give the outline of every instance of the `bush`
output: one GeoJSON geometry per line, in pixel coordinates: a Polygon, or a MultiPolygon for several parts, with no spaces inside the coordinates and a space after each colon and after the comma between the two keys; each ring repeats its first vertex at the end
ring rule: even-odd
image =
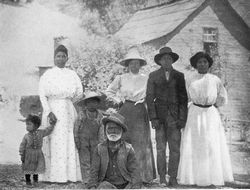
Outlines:
{"type": "MultiPolygon", "coordinates": [[[[82,81],[83,85],[85,91],[90,90],[101,92],[105,92],[109,84],[114,80],[115,76],[127,72],[127,68],[121,66],[119,63],[126,55],[127,52],[130,47],[124,43],[114,37],[100,38],[96,37],[96,38],[90,40],[86,43],[85,41],[77,47],[72,45],[69,47],[72,54],[68,62],[69,66],[78,73],[82,81]]],[[[138,46],[137,48],[141,55],[143,57],[147,60],[148,64],[146,66],[142,67],[141,72],[147,74],[158,67],[155,63],[152,63],[154,51],[150,47],[144,46],[138,46]]]]}

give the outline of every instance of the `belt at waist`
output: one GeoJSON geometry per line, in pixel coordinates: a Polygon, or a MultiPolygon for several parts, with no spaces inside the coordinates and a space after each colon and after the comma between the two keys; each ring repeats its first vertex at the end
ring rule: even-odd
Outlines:
{"type": "Polygon", "coordinates": [[[193,103],[194,105],[202,108],[208,108],[212,106],[213,105],[204,105],[193,103]]]}

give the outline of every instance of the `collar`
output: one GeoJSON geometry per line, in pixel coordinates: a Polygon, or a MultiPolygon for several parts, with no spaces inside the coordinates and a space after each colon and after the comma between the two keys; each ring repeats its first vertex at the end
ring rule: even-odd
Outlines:
{"type": "Polygon", "coordinates": [[[169,70],[165,70],[163,69],[165,68],[161,67],[165,74],[165,72],[171,73],[173,71],[173,67],[172,66],[169,70]]]}
{"type": "Polygon", "coordinates": [[[109,144],[110,142],[107,138],[107,141],[108,149],[112,151],[113,152],[117,151],[118,150],[119,150],[122,144],[122,142],[120,138],[116,143],[116,147],[112,147],[112,149],[109,144]]]}
{"type": "Polygon", "coordinates": [[[29,132],[29,134],[36,134],[38,129],[32,132],[29,132]]]}
{"type": "MultiPolygon", "coordinates": [[[[109,140],[107,138],[106,141],[105,140],[102,144],[105,146],[109,147],[109,140]]],[[[124,143],[125,142],[121,139],[117,140],[119,141],[119,146],[123,145],[124,143]]]]}
{"type": "Polygon", "coordinates": [[[129,70],[129,74],[132,76],[139,76],[140,74],[140,70],[139,72],[135,74],[130,71],[129,70]]]}
{"type": "Polygon", "coordinates": [[[62,72],[66,70],[66,67],[62,68],[60,68],[55,65],[54,68],[55,70],[60,71],[62,72]]]}
{"type": "Polygon", "coordinates": [[[98,118],[98,113],[97,109],[93,112],[92,112],[87,109],[85,109],[85,112],[88,119],[94,119],[98,118]],[[93,116],[95,117],[92,117],[93,116]]]}

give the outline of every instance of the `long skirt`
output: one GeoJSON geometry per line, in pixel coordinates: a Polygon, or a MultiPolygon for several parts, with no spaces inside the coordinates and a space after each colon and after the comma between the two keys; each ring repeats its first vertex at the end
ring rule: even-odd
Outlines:
{"type": "Polygon", "coordinates": [[[146,108],[144,103],[140,103],[134,106],[134,102],[130,102],[126,101],[123,105],[119,111],[119,112],[125,119],[125,123],[128,127],[128,131],[127,132],[123,134],[123,141],[124,140],[132,145],[135,151],[137,161],[139,165],[141,177],[143,182],[149,182],[156,178],[156,173],[153,154],[150,131],[149,121],[146,108]]]}
{"type": "MultiPolygon", "coordinates": [[[[69,99],[57,99],[55,100],[50,100],[49,103],[53,113],[55,114],[58,120],[54,128],[53,132],[49,136],[44,138],[43,145],[43,151],[45,159],[46,165],[46,169],[45,173],[41,177],[41,181],[57,182],[61,183],[69,181],[75,182],[77,181],[81,181],[81,175],[78,154],[74,141],[73,128],[75,119],[77,115],[76,111],[72,103],[69,99]]],[[[47,117],[43,116],[43,125],[47,125],[47,117]]]]}
{"type": "Polygon", "coordinates": [[[194,185],[202,186],[217,185],[224,185],[224,182],[228,182],[233,181],[233,176],[229,153],[226,141],[225,132],[224,128],[221,122],[220,116],[218,110],[214,106],[207,108],[201,108],[194,105],[191,105],[189,109],[187,122],[183,134],[181,146],[181,155],[178,174],[179,184],[194,185]]]}

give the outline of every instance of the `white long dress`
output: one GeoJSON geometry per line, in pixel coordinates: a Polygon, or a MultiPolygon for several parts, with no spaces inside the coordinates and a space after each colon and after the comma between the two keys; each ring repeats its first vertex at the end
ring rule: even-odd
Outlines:
{"type": "MultiPolygon", "coordinates": [[[[233,181],[233,177],[229,153],[226,141],[225,132],[224,128],[221,122],[220,115],[217,109],[213,106],[206,108],[199,107],[191,103],[189,107],[187,123],[183,132],[181,147],[181,155],[178,173],[178,179],[180,184],[204,186],[215,185],[223,185],[226,180],[228,182],[233,181]]],[[[187,80],[186,88],[190,99],[193,103],[204,105],[212,105],[216,103],[219,107],[227,103],[227,93],[221,81],[217,76],[210,74],[202,74],[196,73],[187,80]]]]}
{"type": "Polygon", "coordinates": [[[62,69],[57,67],[54,67],[44,73],[40,80],[39,87],[39,92],[40,98],[43,108],[43,112],[42,127],[47,127],[47,118],[48,114],[52,111],[56,116],[58,120],[54,129],[50,136],[44,138],[43,151],[45,157],[46,165],[46,171],[41,177],[41,181],[60,182],[65,182],[70,181],[74,182],[82,180],[81,177],[78,153],[74,143],[73,128],[74,122],[77,116],[77,113],[73,105],[72,101],[81,95],[83,91],[82,86],[80,79],[75,72],[69,69],[65,68],[62,69]]]}

